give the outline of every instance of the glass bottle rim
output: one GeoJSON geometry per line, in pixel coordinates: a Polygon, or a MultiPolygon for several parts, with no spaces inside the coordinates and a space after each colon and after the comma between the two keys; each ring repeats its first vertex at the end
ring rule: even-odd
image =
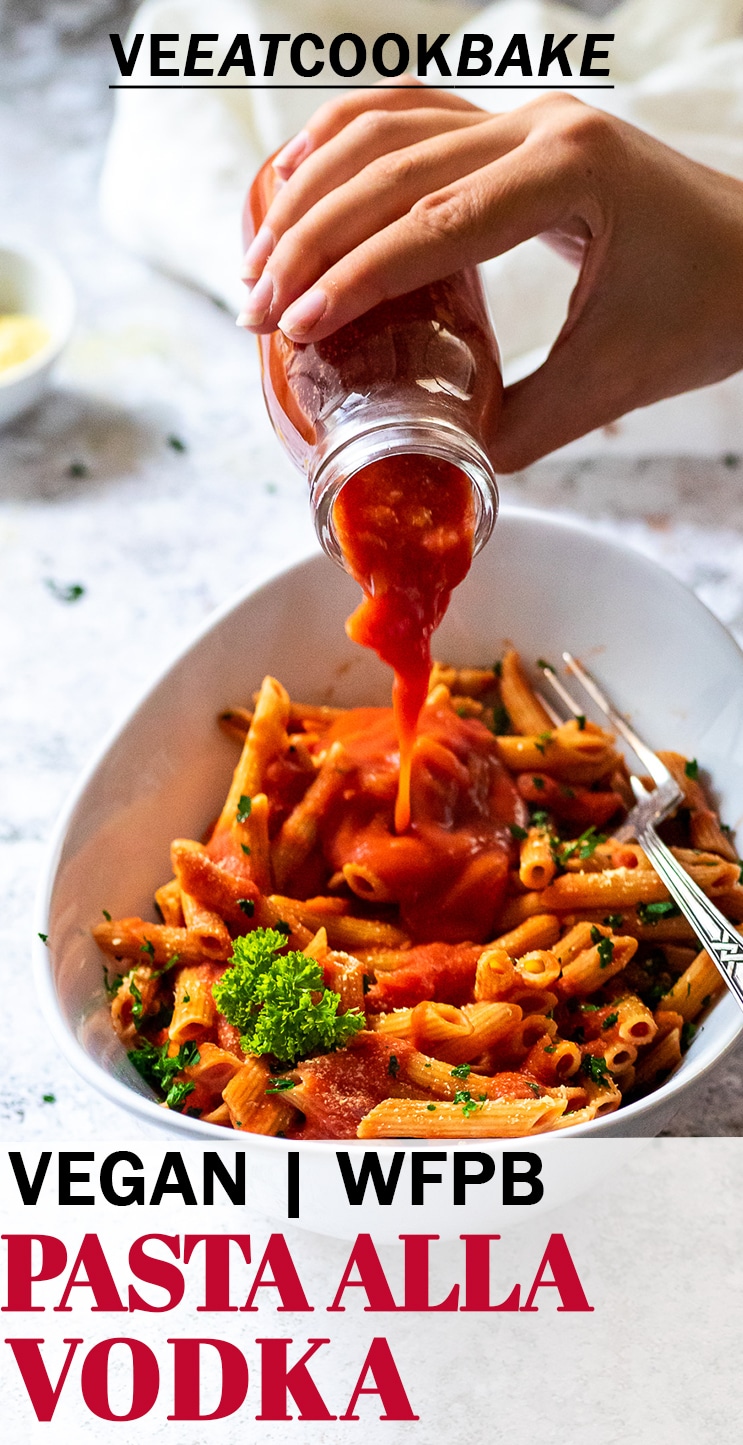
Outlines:
{"type": "Polygon", "coordinates": [[[352,435],[344,437],[335,436],[332,449],[323,449],[313,458],[309,473],[310,499],[315,530],[323,550],[339,565],[345,566],[333,519],[334,505],[341,489],[350,478],[373,463],[397,455],[414,454],[435,457],[455,466],[468,477],[472,486],[475,509],[475,527],[473,555],[477,555],[489,539],[497,517],[499,498],[496,476],[491,462],[483,447],[468,433],[451,421],[437,420],[435,424],[402,419],[394,421],[387,420],[360,430],[355,426],[352,435]]]}

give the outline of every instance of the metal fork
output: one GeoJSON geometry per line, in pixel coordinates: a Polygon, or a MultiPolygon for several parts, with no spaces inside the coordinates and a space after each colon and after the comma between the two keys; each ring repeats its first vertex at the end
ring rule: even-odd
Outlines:
{"type": "MultiPolygon", "coordinates": [[[[743,940],[738,932],[685,871],[655,830],[657,825],[683,802],[682,791],[662,761],[639,737],[623,716],[615,710],[590,673],[568,652],[562,653],[567,668],[577,679],[596,705],[637,756],[656,785],[653,790],[647,789],[636,774],[630,773],[630,782],[637,801],[623,824],[613,835],[621,841],[635,838],[649,858],[668,891],[712,959],[739,1005],[743,1010],[743,940]]],[[[573,716],[582,717],[582,711],[551,665],[541,663],[543,675],[573,716]]]]}

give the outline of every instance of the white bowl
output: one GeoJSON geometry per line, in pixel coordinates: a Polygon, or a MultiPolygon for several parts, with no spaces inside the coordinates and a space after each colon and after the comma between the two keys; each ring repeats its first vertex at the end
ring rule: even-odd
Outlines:
{"type": "MultiPolygon", "coordinates": [[[[58,827],[40,892],[35,929],[49,935],[49,946],[33,941],[36,978],[46,1021],[65,1054],[92,1087],[136,1118],[185,1139],[224,1143],[227,1131],[158,1107],[114,1035],[102,986],[102,959],[89,931],[105,907],[113,916],[140,913],[152,919],[152,890],[169,877],[169,843],[174,836],[199,836],[222,804],[237,752],[216,726],[216,714],[229,704],[245,702],[269,670],[299,699],[346,704],[389,701],[390,675],[375,658],[346,640],[342,623],[359,596],[354,582],[322,556],[316,556],[221,610],[111,736],[75,790],[58,827]]],[[[458,591],[436,641],[435,654],[454,663],[490,664],[511,641],[529,658],[558,658],[565,646],[588,661],[651,744],[695,755],[713,779],[724,817],[734,825],[743,815],[743,656],[727,631],[683,585],[646,558],[582,526],[532,511],[504,510],[490,543],[458,591]]],[[[653,1094],[601,1119],[537,1141],[562,1152],[567,1137],[653,1136],[667,1126],[685,1095],[734,1043],[743,1028],[743,1016],[727,994],[713,1007],[675,1074],[653,1094]]],[[[269,1208],[284,1209],[286,1150],[299,1148],[317,1172],[313,1228],[326,1229],[324,1191],[335,1143],[293,1143],[241,1134],[238,1143],[255,1161],[269,1208]]],[[[498,1154],[509,1143],[481,1140],[476,1149],[498,1154]]],[[[410,1141],[395,1146],[408,1150],[431,1146],[410,1141]]],[[[386,1147],[344,1142],[343,1149],[386,1147]]]]}
{"type": "Polygon", "coordinates": [[[41,396],[48,382],[52,368],[69,340],[74,321],[75,309],[73,288],[66,274],[55,258],[39,248],[0,246],[0,313],[23,313],[36,317],[49,331],[47,343],[24,362],[0,372],[0,426],[5,424],[35,404],[41,396]]]}

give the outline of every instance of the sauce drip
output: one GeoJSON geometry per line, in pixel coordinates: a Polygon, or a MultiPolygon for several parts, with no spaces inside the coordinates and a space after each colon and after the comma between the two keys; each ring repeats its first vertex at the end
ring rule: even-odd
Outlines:
{"type": "Polygon", "coordinates": [[[395,831],[403,834],[411,823],[411,772],[418,719],[427,695],[431,668],[430,637],[445,614],[453,589],[464,579],[472,561],[475,519],[471,482],[460,469],[438,458],[407,453],[376,462],[353,475],[343,486],[334,505],[334,526],[348,570],[362,587],[365,597],[346,623],[349,638],[374,650],[394,670],[393,709],[399,749],[399,780],[394,815],[395,831]]]}
{"type": "Polygon", "coordinates": [[[403,924],[415,940],[476,941],[490,937],[507,890],[509,869],[518,855],[510,826],[528,823],[528,812],[500,758],[496,739],[478,718],[459,718],[448,702],[434,700],[424,703],[413,747],[410,826],[404,834],[395,831],[394,819],[398,782],[398,747],[394,715],[391,708],[357,708],[340,715],[322,739],[323,750],[340,740],[348,760],[349,774],[342,794],[326,815],[321,826],[321,848],[329,873],[342,869],[348,886],[363,900],[398,906],[403,924]]]}

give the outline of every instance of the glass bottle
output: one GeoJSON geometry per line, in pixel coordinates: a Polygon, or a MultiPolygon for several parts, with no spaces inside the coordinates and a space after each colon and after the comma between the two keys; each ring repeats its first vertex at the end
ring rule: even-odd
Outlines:
{"type": "MultiPolygon", "coordinates": [[[[279,330],[259,337],[264,397],[274,429],[294,462],[307,473],[312,513],[322,548],[338,562],[344,562],[334,522],[334,505],[343,483],[366,467],[391,457],[413,454],[446,462],[464,472],[471,483],[474,508],[473,552],[479,551],[489,537],[497,514],[498,490],[489,453],[501,414],[502,384],[498,350],[477,268],[466,268],[446,278],[379,305],[322,341],[308,344],[292,343],[279,330]]],[[[246,201],[244,225],[246,247],[257,231],[271,203],[278,179],[269,160],[257,175],[246,201]]]]}

